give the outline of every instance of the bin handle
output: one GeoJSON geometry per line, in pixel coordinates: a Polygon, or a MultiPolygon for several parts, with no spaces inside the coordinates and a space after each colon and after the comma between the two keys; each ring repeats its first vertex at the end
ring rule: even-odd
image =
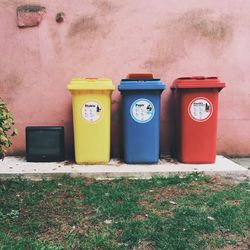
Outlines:
{"type": "Polygon", "coordinates": [[[88,77],[84,79],[90,82],[95,82],[99,79],[98,78],[92,77],[88,77]]]}
{"type": "Polygon", "coordinates": [[[142,79],[140,80],[148,79],[152,79],[154,78],[153,73],[130,73],[127,75],[127,79],[142,79]]]}
{"type": "Polygon", "coordinates": [[[207,79],[218,79],[218,77],[216,76],[210,76],[212,77],[207,77],[207,79]]]}
{"type": "Polygon", "coordinates": [[[205,80],[207,78],[204,76],[192,76],[193,79],[201,80],[205,80]]]}

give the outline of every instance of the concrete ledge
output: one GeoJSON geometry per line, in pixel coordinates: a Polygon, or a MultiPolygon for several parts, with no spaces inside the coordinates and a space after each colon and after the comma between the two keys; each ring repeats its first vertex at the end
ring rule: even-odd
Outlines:
{"type": "Polygon", "coordinates": [[[101,179],[122,177],[139,178],[150,178],[153,176],[167,176],[177,174],[184,174],[196,172],[201,172],[208,175],[239,176],[248,176],[248,170],[234,162],[222,156],[217,156],[215,164],[193,164],[173,163],[166,160],[160,160],[158,164],[151,165],[137,164],[132,165],[126,164],[115,159],[111,160],[108,165],[78,165],[73,163],[65,162],[41,163],[36,163],[26,162],[24,157],[7,157],[2,161],[0,163],[0,178],[11,178],[19,176],[30,179],[37,180],[52,178],[67,174],[74,177],[80,176],[85,177],[91,177],[101,179]]]}

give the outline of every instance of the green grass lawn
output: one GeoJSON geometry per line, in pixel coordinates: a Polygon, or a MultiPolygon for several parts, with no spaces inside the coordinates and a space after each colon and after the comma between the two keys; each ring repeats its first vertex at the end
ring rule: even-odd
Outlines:
{"type": "Polygon", "coordinates": [[[156,178],[148,180],[139,180],[119,179],[107,181],[98,181],[90,179],[64,177],[54,180],[46,180],[37,182],[18,179],[0,181],[0,249],[84,249],[172,249],[250,249],[250,185],[246,182],[237,184],[218,178],[212,178],[197,174],[193,174],[182,177],[156,178]]]}

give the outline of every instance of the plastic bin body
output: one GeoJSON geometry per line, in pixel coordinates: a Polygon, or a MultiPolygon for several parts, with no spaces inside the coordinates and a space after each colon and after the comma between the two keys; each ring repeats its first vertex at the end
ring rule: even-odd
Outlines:
{"type": "Polygon", "coordinates": [[[147,80],[135,80],[124,79],[118,87],[122,94],[123,118],[123,134],[124,146],[123,144],[124,161],[131,164],[140,163],[157,163],[159,159],[160,149],[160,100],[161,94],[165,87],[159,79],[147,80]]]}
{"type": "Polygon", "coordinates": [[[74,131],[75,159],[77,164],[87,164],[108,163],[110,159],[110,132],[111,94],[114,87],[110,79],[73,79],[68,87],[72,94],[73,117],[74,131]]]}
{"type": "Polygon", "coordinates": [[[212,77],[208,78],[202,77],[194,77],[192,78],[180,78],[175,81],[171,88],[173,92],[175,100],[176,116],[176,127],[177,131],[176,136],[177,154],[178,160],[184,163],[214,163],[216,158],[216,145],[217,127],[218,105],[218,94],[221,89],[225,87],[225,84],[220,82],[218,78],[212,77]]]}

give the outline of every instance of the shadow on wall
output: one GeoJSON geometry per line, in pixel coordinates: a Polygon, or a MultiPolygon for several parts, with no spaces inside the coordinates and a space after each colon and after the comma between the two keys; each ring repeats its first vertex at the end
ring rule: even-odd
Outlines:
{"type": "Polygon", "coordinates": [[[73,112],[71,102],[68,106],[67,112],[68,116],[67,114],[68,119],[67,122],[64,123],[65,131],[65,155],[66,159],[74,159],[74,140],[73,123],[73,112]]]}
{"type": "Polygon", "coordinates": [[[175,108],[173,96],[170,87],[172,85],[168,85],[167,88],[168,93],[166,98],[164,100],[163,98],[165,108],[164,109],[161,115],[160,140],[161,145],[160,150],[161,155],[166,156],[166,155],[170,155],[174,156],[175,154],[175,143],[176,137],[175,139],[176,130],[175,117],[174,106],[175,108]]]}
{"type": "Polygon", "coordinates": [[[122,158],[122,157],[123,147],[122,149],[123,141],[122,134],[123,129],[122,112],[122,107],[121,96],[119,96],[119,100],[113,99],[112,101],[112,105],[111,124],[111,157],[118,158],[122,158]]]}

